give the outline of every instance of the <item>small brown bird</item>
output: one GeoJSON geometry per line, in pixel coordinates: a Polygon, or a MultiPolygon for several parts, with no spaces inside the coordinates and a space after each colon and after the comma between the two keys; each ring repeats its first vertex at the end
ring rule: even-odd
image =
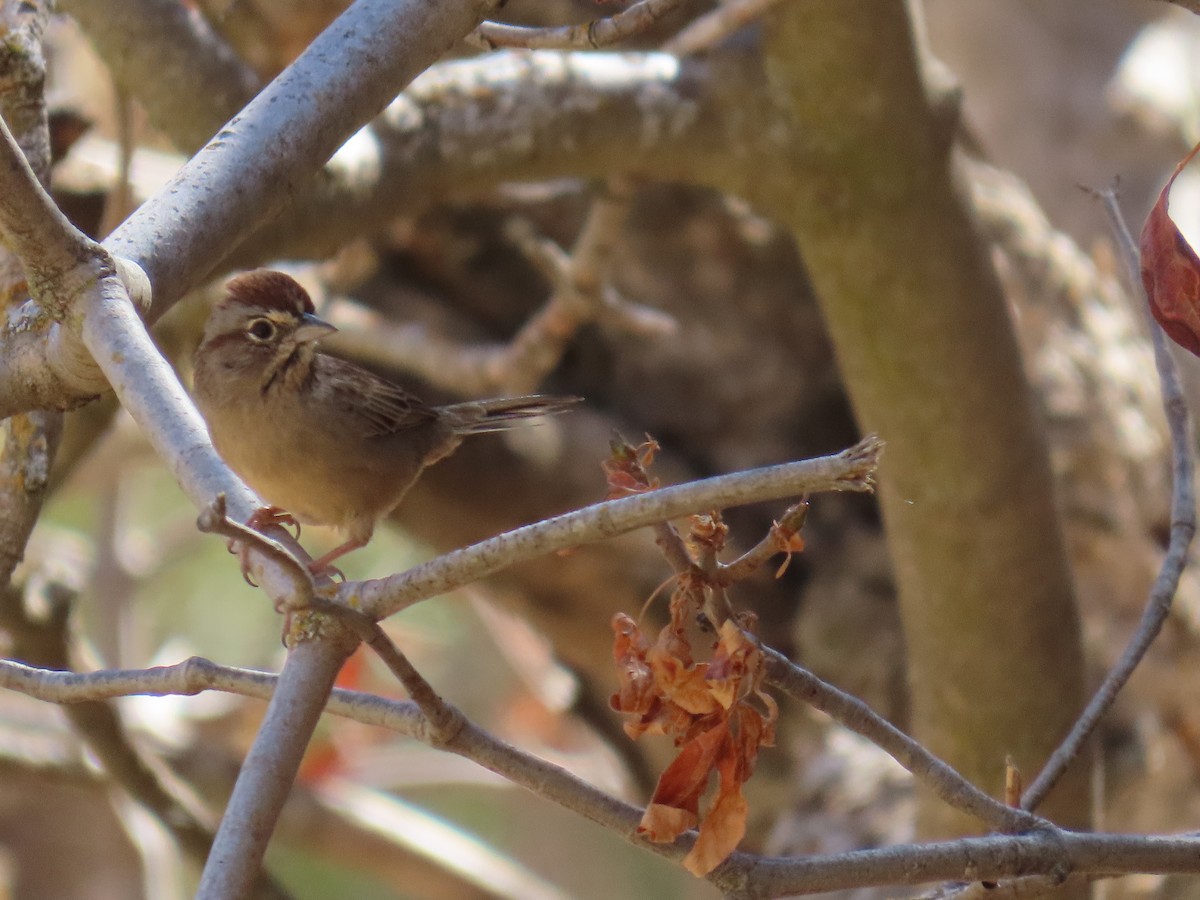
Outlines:
{"type": "Polygon", "coordinates": [[[580,399],[573,397],[524,396],[431,407],[395,384],[351,363],[317,352],[316,342],[337,329],[317,317],[307,291],[289,275],[271,270],[255,270],[236,277],[227,284],[227,295],[212,313],[195,356],[194,395],[218,453],[269,506],[252,516],[251,525],[290,521],[337,527],[348,537],[344,543],[310,564],[313,572],[330,571],[332,561],[368,543],[378,520],[396,506],[425,467],[450,455],[467,435],[506,430],[540,416],[563,412],[580,399]]]}

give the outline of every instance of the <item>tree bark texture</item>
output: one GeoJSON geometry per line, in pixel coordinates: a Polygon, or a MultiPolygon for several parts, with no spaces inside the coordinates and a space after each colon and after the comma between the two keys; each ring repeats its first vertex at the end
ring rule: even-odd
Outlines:
{"type": "MultiPolygon", "coordinates": [[[[950,104],[930,91],[909,6],[899,0],[872,0],[847,6],[812,0],[797,0],[782,7],[768,26],[767,69],[776,100],[793,120],[797,141],[781,147],[777,173],[763,178],[759,200],[793,229],[822,306],[848,391],[862,429],[879,432],[889,443],[880,478],[880,498],[899,587],[916,736],[983,788],[996,793],[1002,785],[1006,753],[1026,772],[1036,772],[1079,710],[1083,695],[1081,637],[1044,437],[999,283],[953,176],[950,104]]],[[[1056,821],[1078,827],[1088,823],[1088,766],[1081,761],[1040,810],[1056,821]]],[[[947,835],[974,827],[944,807],[927,803],[920,823],[924,836],[947,835]]]]}

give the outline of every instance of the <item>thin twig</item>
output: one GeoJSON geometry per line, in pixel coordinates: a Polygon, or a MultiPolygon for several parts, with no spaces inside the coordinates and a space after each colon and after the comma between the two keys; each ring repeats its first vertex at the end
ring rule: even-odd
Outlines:
{"type": "Polygon", "coordinates": [[[389,669],[403,685],[409,696],[425,717],[429,733],[424,739],[433,746],[442,747],[450,744],[467,722],[463,713],[444,700],[416,669],[378,624],[364,617],[358,617],[365,625],[365,633],[359,633],[365,643],[372,648],[389,669]]]}
{"type": "MultiPolygon", "coordinates": [[[[295,609],[313,606],[315,583],[311,571],[295,554],[292,550],[262,532],[229,518],[226,513],[226,495],[220,492],[209,505],[203,508],[197,520],[196,527],[201,532],[221,535],[248,548],[252,546],[268,558],[277,562],[282,570],[291,574],[293,590],[286,597],[290,608],[295,609]]],[[[292,546],[303,552],[293,540],[292,546]]]]}
{"type": "MultiPolygon", "coordinates": [[[[191,789],[156,759],[137,747],[129,736],[115,706],[108,701],[111,696],[84,697],[64,710],[71,727],[99,762],[106,776],[160,821],[169,830],[181,848],[197,865],[202,865],[211,849],[216,819],[206,809],[191,789]]],[[[31,673],[50,670],[65,676],[75,676],[69,638],[70,613],[74,593],[53,580],[39,585],[37,598],[18,596],[15,590],[6,591],[0,614],[0,625],[14,643],[14,652],[26,665],[21,668],[31,673]],[[28,611],[36,607],[50,612],[32,616],[28,611]]]]}
{"type": "Polygon", "coordinates": [[[522,219],[509,223],[506,233],[522,252],[543,271],[553,288],[548,301],[504,347],[482,351],[477,363],[497,389],[518,392],[531,390],[557,365],[570,341],[583,325],[596,321],[615,330],[644,337],[667,337],[679,328],[674,318],[657,310],[621,299],[609,281],[616,240],[634,199],[633,185],[628,179],[609,178],[594,200],[569,255],[553,242],[539,236],[522,219]]]}
{"type": "Polygon", "coordinates": [[[810,505],[807,496],[798,503],[788,508],[778,521],[773,523],[767,535],[754,547],[747,551],[738,558],[720,568],[719,576],[725,583],[736,583],[754,573],[773,557],[781,553],[794,552],[788,548],[789,541],[794,538],[804,525],[810,505]]]}
{"type": "MultiPolygon", "coordinates": [[[[835,688],[793,663],[777,651],[763,646],[768,662],[768,680],[793,697],[827,714],[845,727],[867,738],[889,754],[946,802],[1001,830],[1018,831],[1046,825],[1038,817],[998,802],[977,788],[951,767],[878,715],[860,700],[835,688]]],[[[723,574],[716,568],[714,553],[702,548],[695,563],[685,543],[669,523],[663,522],[656,526],[656,541],[678,577],[684,577],[699,568],[707,580],[720,579],[723,574]]],[[[728,598],[722,594],[723,608],[715,612],[705,609],[716,628],[732,613],[728,598]]],[[[792,523],[802,522],[808,502],[804,501],[788,510],[792,523]]],[[[641,484],[649,484],[649,476],[639,464],[633,474],[641,484]]],[[[762,555],[763,550],[756,548],[735,563],[740,571],[747,556],[762,555]]],[[[700,606],[704,599],[698,596],[696,605],[700,606]]]]}
{"type": "Polygon", "coordinates": [[[971,815],[992,827],[1005,832],[1016,832],[1045,827],[1049,824],[1028,812],[1007,806],[986,794],[920,744],[881,717],[862,701],[835,688],[789,660],[777,651],[764,647],[768,662],[768,681],[791,696],[827,714],[840,724],[871,741],[890,755],[946,803],[971,815]]]}
{"type": "MultiPolygon", "coordinates": [[[[1061,881],[1068,872],[1110,874],[1144,872],[1200,874],[1200,837],[1099,834],[1043,829],[1024,835],[1002,835],[819,856],[767,858],[739,851],[709,878],[724,890],[757,896],[777,896],[870,886],[887,886],[968,878],[989,879],[1038,873],[1061,881]]],[[[172,666],[142,670],[104,671],[85,674],[39,669],[0,659],[0,685],[49,702],[70,703],[132,695],[192,695],[212,689],[268,700],[280,678],[272,674],[221,666],[196,657],[172,666]]],[[[637,846],[669,859],[680,859],[690,847],[691,835],[669,845],[652,844],[632,837],[642,811],[596,789],[560,767],[527,754],[468,723],[447,748],[616,833],[637,846]]],[[[415,704],[335,687],[328,706],[329,713],[428,740],[423,716],[415,704]]]]}
{"type": "Polygon", "coordinates": [[[1035,809],[1077,756],[1148,650],[1168,617],[1196,528],[1192,425],[1176,367],[1161,329],[1150,315],[1141,285],[1140,266],[1137,248],[1123,219],[1114,190],[1096,192],[1110,220],[1134,291],[1143,298],[1155,352],[1155,359],[1162,390],[1163,403],[1171,439],[1173,480],[1170,535],[1167,549],[1158,574],[1150,590],[1142,617],[1128,644],[1068,734],[1022,797],[1022,808],[1035,809]]]}
{"type": "Polygon", "coordinates": [[[382,316],[361,310],[342,319],[337,312],[345,301],[335,304],[331,320],[341,331],[329,340],[347,353],[409,371],[438,386],[466,396],[500,393],[522,394],[534,390],[557,365],[580,328],[593,321],[625,334],[662,338],[677,332],[678,324],[671,315],[619,298],[609,282],[615,237],[628,214],[633,195],[631,185],[617,179],[597,196],[569,254],[553,241],[535,232],[525,219],[513,219],[505,228],[505,236],[544,274],[552,288],[549,297],[508,342],[466,345],[432,333],[419,324],[394,324],[382,316]]]}
{"type": "Polygon", "coordinates": [[[387,578],[340,585],[336,600],[349,607],[359,609],[377,619],[520,562],[558,551],[604,540],[629,531],[698,512],[789,496],[826,491],[870,492],[883,442],[873,434],[840,454],[726,475],[607,501],[520,528],[438,558],[387,578]]]}
{"type": "Polygon", "coordinates": [[[542,49],[546,50],[597,49],[620,42],[646,30],[681,4],[682,0],[642,0],[632,6],[610,17],[572,26],[540,27],[519,26],[489,21],[481,23],[469,37],[469,41],[488,50],[507,48],[542,49]]]}
{"type": "Polygon", "coordinates": [[[781,0],[724,0],[715,9],[690,23],[662,46],[663,50],[681,56],[697,53],[711,48],[750,22],[762,16],[781,0]]]}
{"type": "Polygon", "coordinates": [[[688,543],[697,566],[703,576],[702,585],[697,585],[697,605],[703,612],[713,630],[718,631],[734,614],[726,586],[720,577],[718,554],[724,546],[728,530],[718,512],[693,516],[688,543]]]}

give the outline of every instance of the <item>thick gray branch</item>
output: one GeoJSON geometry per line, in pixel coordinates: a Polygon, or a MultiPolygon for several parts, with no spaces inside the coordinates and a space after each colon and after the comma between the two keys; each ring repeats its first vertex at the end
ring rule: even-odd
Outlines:
{"type": "Polygon", "coordinates": [[[670,54],[503,52],[438,65],[421,76],[334,160],[323,179],[280,218],[264,226],[234,253],[237,262],[248,265],[275,257],[322,258],[344,244],[349,236],[365,233],[406,212],[416,212],[452,193],[468,193],[503,181],[599,176],[627,173],[714,184],[728,171],[757,165],[768,142],[781,134],[778,122],[768,131],[766,102],[758,91],[759,79],[749,61],[732,58],[681,61],[670,54]]]}
{"type": "MultiPolygon", "coordinates": [[[[453,193],[468,195],[506,181],[633,174],[706,184],[733,184],[759,168],[789,131],[772,114],[752,59],[728,55],[682,60],[665,53],[617,54],[504,51],[472,59],[440,63],[421,75],[368,126],[349,140],[281,215],[263,225],[235,250],[227,265],[253,266],[279,258],[324,258],[354,237],[373,232],[399,215],[417,213],[453,193]]],[[[95,173],[66,169],[67,179],[91,186],[95,173]]]]}
{"type": "Polygon", "coordinates": [[[198,900],[218,900],[247,896],[257,876],[280,810],[290,791],[311,734],[321,714],[340,667],[355,645],[326,639],[303,642],[292,649],[279,678],[266,717],[241,768],[196,894],[198,900]]]}
{"type": "Polygon", "coordinates": [[[445,52],[453,42],[472,29],[493,4],[484,0],[463,0],[435,4],[389,0],[360,0],[326,29],[292,65],[284,71],[208,143],[169,184],[112,234],[104,244],[112,253],[136,261],[149,276],[154,296],[152,320],[214,270],[253,225],[282,210],[349,136],[383,108],[404,86],[445,52]]]}
{"type": "MultiPolygon", "coordinates": [[[[151,322],[177,299],[205,278],[256,223],[278,211],[349,136],[388,102],[403,86],[481,19],[491,4],[485,0],[462,0],[432,5],[411,1],[398,5],[388,0],[360,0],[245,109],[161,191],[136,211],[104,244],[114,255],[135,261],[150,279],[155,303],[148,316],[151,322]]],[[[104,384],[68,332],[62,347],[46,344],[47,322],[26,317],[0,328],[0,417],[35,408],[70,408],[99,391],[104,384]]],[[[35,212],[23,196],[6,193],[5,211],[12,210],[4,226],[13,233],[23,260],[28,252],[51,271],[74,262],[69,246],[58,258],[48,257],[41,239],[70,233],[58,213],[35,212]]]]}

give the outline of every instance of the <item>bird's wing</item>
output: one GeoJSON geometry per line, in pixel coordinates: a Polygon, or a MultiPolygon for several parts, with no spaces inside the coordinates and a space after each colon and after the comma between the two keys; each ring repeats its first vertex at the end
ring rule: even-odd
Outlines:
{"type": "Polygon", "coordinates": [[[437,417],[436,411],[397,385],[347,361],[321,354],[317,358],[317,363],[322,370],[320,380],[333,391],[334,401],[351,422],[362,429],[362,435],[369,437],[387,436],[433,422],[437,417]]]}

